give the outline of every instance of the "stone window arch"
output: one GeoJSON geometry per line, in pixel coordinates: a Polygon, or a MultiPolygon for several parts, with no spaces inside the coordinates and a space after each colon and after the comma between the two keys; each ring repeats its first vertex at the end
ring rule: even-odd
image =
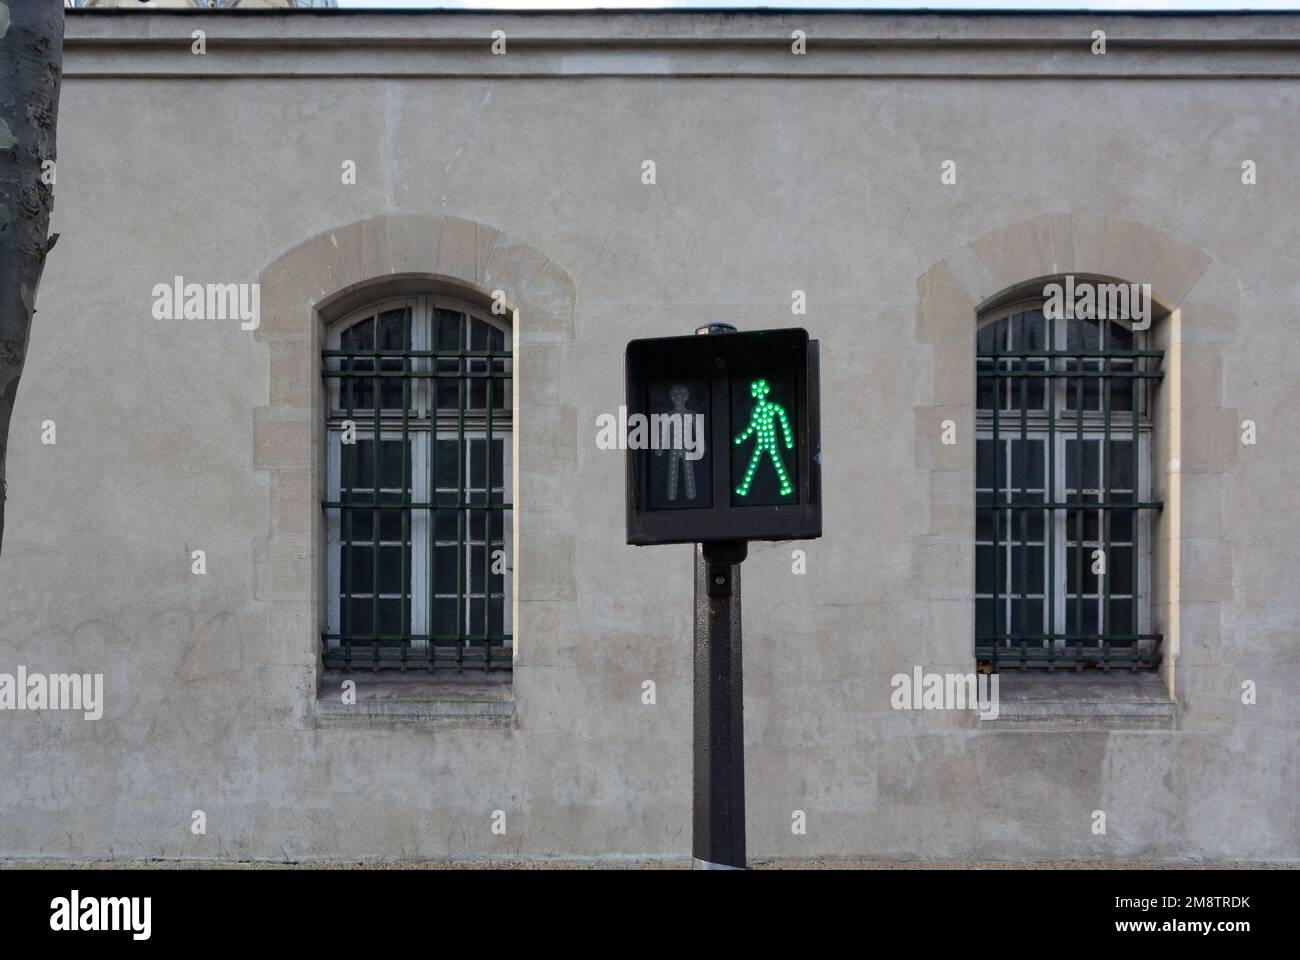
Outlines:
{"type": "MultiPolygon", "coordinates": [[[[492,227],[463,218],[421,214],[387,214],[328,230],[292,247],[261,272],[261,323],[254,336],[265,346],[268,365],[264,401],[253,409],[253,467],[267,476],[267,532],[254,541],[254,598],[264,606],[269,626],[269,654],[277,662],[310,665],[319,713],[336,698],[323,698],[330,601],[328,519],[321,502],[328,502],[328,400],[321,353],[330,349],[332,330],[370,309],[427,298],[458,302],[503,334],[514,370],[555,365],[573,340],[576,294],[569,273],[534,247],[492,227]]],[[[552,522],[553,487],[525,476],[527,463],[539,470],[566,453],[553,426],[574,419],[547,378],[510,377],[512,426],[510,460],[514,491],[512,534],[511,661],[518,663],[522,643],[552,631],[554,602],[573,596],[573,532],[552,522]]],[[[470,703],[458,694],[456,703],[432,713],[513,713],[513,704],[494,693],[470,703]]],[[[491,675],[509,678],[510,670],[493,670],[491,675]]]]}
{"type": "Polygon", "coordinates": [[[929,525],[914,545],[916,595],[929,609],[928,659],[937,668],[974,669],[976,520],[970,497],[976,481],[977,399],[975,355],[979,318],[1055,277],[1118,278],[1151,285],[1152,296],[1165,315],[1152,325],[1150,347],[1163,352],[1161,384],[1153,411],[1151,497],[1163,503],[1151,534],[1154,546],[1149,606],[1152,632],[1163,635],[1159,672],[1168,693],[1176,698],[1180,683],[1211,682],[1220,603],[1231,597],[1234,579],[1230,532],[1223,526],[1223,479],[1236,462],[1237,412],[1222,406],[1222,353],[1237,333],[1241,291],[1234,273],[1174,233],[1127,218],[1089,212],[1047,214],[996,229],[956,249],[918,278],[917,337],[932,369],[932,400],[914,409],[915,460],[929,480],[929,525]],[[1190,663],[1177,667],[1189,635],[1199,644],[1190,663]],[[956,428],[957,443],[941,443],[945,424],[956,428]]]}

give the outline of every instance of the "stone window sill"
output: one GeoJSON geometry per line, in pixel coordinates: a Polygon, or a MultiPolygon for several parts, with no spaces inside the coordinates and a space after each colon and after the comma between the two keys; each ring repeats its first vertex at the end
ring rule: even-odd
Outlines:
{"type": "Polygon", "coordinates": [[[510,673],[496,674],[489,678],[474,675],[433,678],[426,674],[381,674],[327,670],[323,673],[315,705],[317,726],[346,726],[361,723],[420,723],[441,726],[510,726],[514,713],[513,686],[510,673]],[[343,703],[343,683],[346,679],[356,682],[355,703],[343,703]]]}
{"type": "Polygon", "coordinates": [[[1155,672],[1099,674],[1095,671],[1086,673],[1064,672],[1053,673],[1007,671],[999,674],[999,715],[997,719],[980,721],[979,728],[993,730],[1060,730],[1064,731],[1161,730],[1173,729],[1176,721],[1176,704],[1168,695],[1163,679],[1155,672]]]}

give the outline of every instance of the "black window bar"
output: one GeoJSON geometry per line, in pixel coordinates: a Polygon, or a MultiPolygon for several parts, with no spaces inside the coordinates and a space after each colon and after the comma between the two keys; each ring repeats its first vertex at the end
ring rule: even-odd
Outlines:
{"type": "Polygon", "coordinates": [[[322,662],[327,669],[511,671],[513,638],[506,628],[511,600],[507,571],[512,479],[503,466],[513,427],[510,382],[513,373],[506,331],[466,310],[436,306],[428,299],[372,312],[342,329],[338,348],[322,350],[322,375],[326,383],[329,442],[337,435],[337,498],[321,501],[328,524],[338,527],[338,577],[329,584],[338,605],[337,629],[322,632],[322,662]],[[346,423],[356,427],[355,443],[342,442],[346,423]]]}
{"type": "Polygon", "coordinates": [[[1142,497],[1144,486],[1151,483],[1149,464],[1151,414],[1163,351],[1145,349],[1148,334],[1114,320],[1080,318],[1049,320],[1038,307],[1015,310],[982,326],[977,333],[977,405],[975,651],[980,669],[1152,669],[1160,664],[1162,634],[1141,631],[1151,615],[1145,608],[1151,567],[1141,551],[1150,552],[1152,517],[1163,503],[1142,497]],[[1097,549],[1105,566],[1093,572],[1097,549]]]}

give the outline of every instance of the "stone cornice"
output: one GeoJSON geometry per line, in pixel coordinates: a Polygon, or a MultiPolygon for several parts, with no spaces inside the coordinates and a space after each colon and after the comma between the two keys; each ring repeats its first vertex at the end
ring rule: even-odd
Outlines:
{"type": "Polygon", "coordinates": [[[1061,79],[1256,78],[1300,76],[1300,13],[1187,14],[856,12],[416,12],[264,11],[185,13],[86,10],[70,12],[65,38],[65,75],[72,78],[259,77],[565,77],[1020,78],[1061,79]],[[505,30],[508,54],[494,57],[489,50],[493,30],[505,30]],[[807,33],[808,54],[792,55],[789,38],[795,29],[807,33]],[[190,53],[191,30],[206,32],[207,54],[190,53]],[[1106,31],[1107,54],[1092,55],[1092,31],[1106,31]]]}

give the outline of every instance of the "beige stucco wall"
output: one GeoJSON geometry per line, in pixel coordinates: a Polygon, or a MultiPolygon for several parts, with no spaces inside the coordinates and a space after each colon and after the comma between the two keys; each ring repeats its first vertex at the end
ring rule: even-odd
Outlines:
{"type": "Polygon", "coordinates": [[[622,455],[596,449],[595,417],[621,403],[623,344],[721,319],[747,329],[801,324],[822,342],[825,537],[814,543],[754,546],[744,566],[749,848],[752,855],[1002,859],[1297,859],[1295,789],[1300,457],[1289,422],[1300,402],[1292,345],[1300,204],[1290,170],[1300,149],[1300,17],[1282,17],[231,16],[211,15],[206,56],[189,54],[190,20],[165,15],[69,16],[54,224],[61,237],[47,268],[12,432],[6,538],[0,564],[0,668],[105,673],[105,718],[0,713],[0,856],[246,858],[687,855],[690,841],[690,548],[624,546],[622,455]],[[1179,322],[1165,331],[1178,378],[1176,442],[1179,524],[1161,529],[1178,601],[1173,722],[1153,727],[1107,715],[1034,725],[891,711],[889,677],[914,667],[971,670],[973,313],[1009,285],[1070,269],[1150,283],[1179,322]],[[349,287],[404,273],[505,290],[517,310],[520,427],[517,669],[506,714],[394,721],[342,716],[318,703],[313,373],[320,308],[349,287]],[[231,321],[154,321],[151,288],[178,275],[201,282],[263,282],[263,329],[250,334],[231,321]],[[938,444],[939,422],[951,416],[963,432],[955,448],[938,444]],[[1097,25],[1112,38],[1105,58],[1087,52],[1097,25]],[[788,52],[791,30],[809,32],[806,58],[788,52]],[[1258,422],[1258,445],[1237,442],[1243,418],[1258,422]],[[791,290],[807,292],[807,317],[790,315],[791,290]],[[510,37],[506,57],[488,52],[492,29],[510,37]],[[191,550],[206,550],[208,574],[191,575],[191,550]],[[791,811],[807,811],[808,834],[791,834],[791,811]],[[807,551],[807,575],[791,574],[793,548],[807,551]],[[957,185],[940,183],[942,161],[957,161],[957,185]],[[40,443],[42,420],[57,421],[57,444],[40,443]],[[1241,681],[1258,684],[1258,703],[1240,704],[1241,681]],[[1241,161],[1257,163],[1258,184],[1241,184],[1241,161]],[[190,832],[194,809],[206,811],[207,835],[190,832]],[[643,680],[656,681],[657,705],[641,703],[643,680]],[[344,160],[357,162],[357,184],[340,183],[344,160]],[[1107,811],[1107,834],[1092,833],[1092,811],[1107,811]],[[491,833],[493,810],[506,811],[506,835],[491,833]],[[642,161],[656,162],[657,184],[641,183],[642,161]]]}

